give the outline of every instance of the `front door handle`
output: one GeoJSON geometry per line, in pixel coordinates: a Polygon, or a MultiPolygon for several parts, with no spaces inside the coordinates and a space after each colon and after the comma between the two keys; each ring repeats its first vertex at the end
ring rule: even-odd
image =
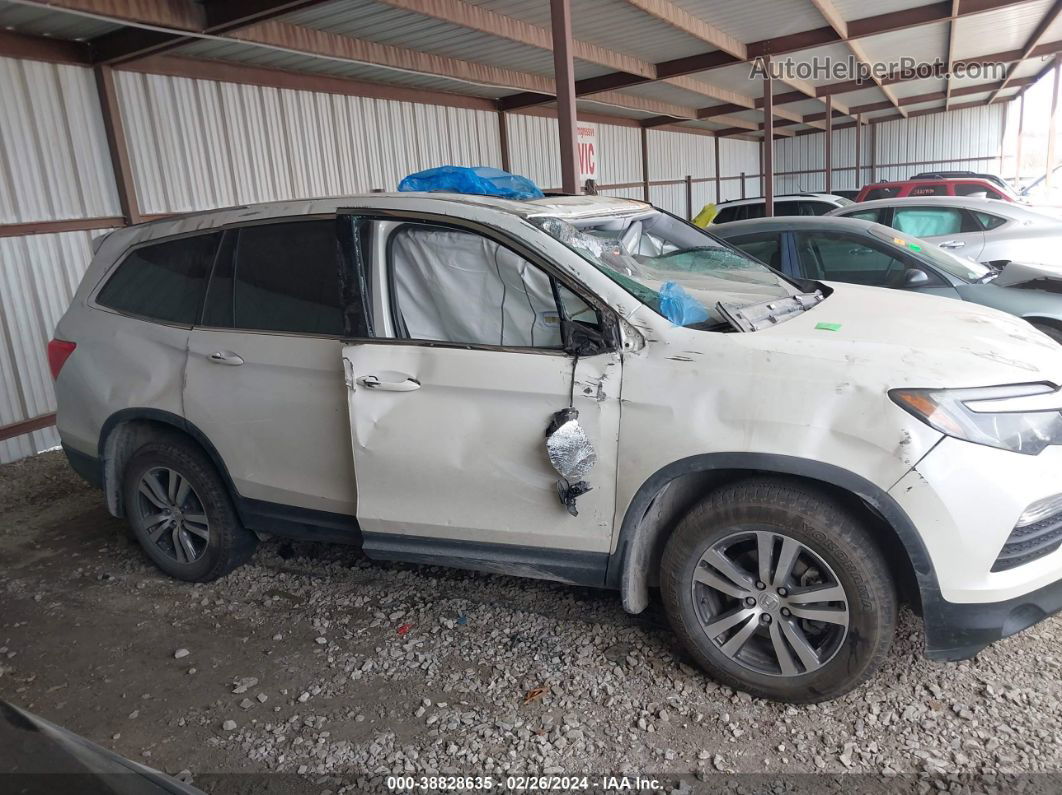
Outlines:
{"type": "Polygon", "coordinates": [[[244,359],[237,354],[231,351],[216,351],[208,355],[208,359],[213,363],[231,366],[238,366],[244,364],[244,359]]]}
{"type": "Polygon", "coordinates": [[[396,380],[385,381],[374,375],[365,375],[356,378],[356,383],[364,388],[376,391],[408,392],[421,388],[421,383],[413,377],[407,377],[396,380]]]}
{"type": "Polygon", "coordinates": [[[938,244],[941,248],[949,249],[954,248],[959,248],[965,246],[965,242],[956,240],[950,240],[948,241],[944,241],[938,244]]]}

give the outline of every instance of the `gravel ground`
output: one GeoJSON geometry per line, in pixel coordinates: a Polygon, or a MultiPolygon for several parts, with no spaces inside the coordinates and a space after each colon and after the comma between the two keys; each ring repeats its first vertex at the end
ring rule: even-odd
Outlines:
{"type": "Polygon", "coordinates": [[[365,791],[370,786],[349,777],[395,774],[627,773],[663,776],[680,792],[727,785],[743,791],[853,789],[891,781],[885,788],[1058,791],[1062,778],[1027,774],[1059,773],[1062,767],[1061,622],[1053,618],[958,665],[931,663],[920,656],[920,622],[903,613],[894,649],[885,667],[870,684],[833,703],[800,707],[772,704],[719,686],[689,665],[656,603],[643,616],[627,616],[614,593],[500,576],[372,562],[350,547],[272,541],[261,545],[252,563],[213,584],[193,586],[167,578],[150,565],[103,506],[102,495],[84,485],[56,452],[0,468],[0,696],[127,756],[219,792],[242,778],[217,774],[286,773],[281,791],[365,791]]]}

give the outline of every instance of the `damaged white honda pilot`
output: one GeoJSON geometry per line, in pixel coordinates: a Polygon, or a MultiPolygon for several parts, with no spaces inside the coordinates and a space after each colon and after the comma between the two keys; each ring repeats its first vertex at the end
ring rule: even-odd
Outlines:
{"type": "Polygon", "coordinates": [[[907,600],[924,617],[926,652],[933,659],[960,660],[1062,608],[1062,347],[1017,318],[968,303],[844,284],[792,281],[681,220],[639,202],[593,196],[518,201],[464,195],[404,193],[282,203],[207,212],[120,229],[103,239],[49,350],[58,399],[58,429],[73,467],[104,490],[111,513],[126,517],[147,555],[167,573],[190,582],[214,579],[245,561],[264,535],[359,543],[370,558],[449,565],[619,589],[626,610],[643,611],[656,585],[672,624],[693,657],[717,680],[763,697],[804,703],[836,697],[872,676],[891,646],[899,599],[907,600]]]}

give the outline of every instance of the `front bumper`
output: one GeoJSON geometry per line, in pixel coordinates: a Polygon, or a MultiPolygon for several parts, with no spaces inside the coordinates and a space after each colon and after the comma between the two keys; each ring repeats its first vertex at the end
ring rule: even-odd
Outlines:
{"type": "Polygon", "coordinates": [[[903,478],[888,492],[912,521],[928,555],[933,575],[919,577],[928,657],[939,660],[966,660],[994,641],[1019,632],[1062,609],[1062,548],[1007,570],[991,571],[1022,512],[1031,504],[1062,492],[1062,446],[1049,447],[1037,456],[1027,456],[945,437],[903,478]]]}
{"type": "Polygon", "coordinates": [[[927,658],[940,661],[957,661],[971,658],[991,643],[1019,632],[1062,610],[1062,579],[1029,593],[1006,601],[984,604],[947,602],[943,598],[924,600],[923,607],[927,658]]]}

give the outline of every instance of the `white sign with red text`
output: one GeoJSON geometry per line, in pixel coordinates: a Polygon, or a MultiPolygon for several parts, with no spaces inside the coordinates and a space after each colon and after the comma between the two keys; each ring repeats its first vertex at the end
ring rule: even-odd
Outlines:
{"type": "Polygon", "coordinates": [[[598,168],[599,148],[598,124],[579,121],[577,125],[577,144],[579,160],[580,182],[584,182],[588,179],[599,180],[598,168]]]}

